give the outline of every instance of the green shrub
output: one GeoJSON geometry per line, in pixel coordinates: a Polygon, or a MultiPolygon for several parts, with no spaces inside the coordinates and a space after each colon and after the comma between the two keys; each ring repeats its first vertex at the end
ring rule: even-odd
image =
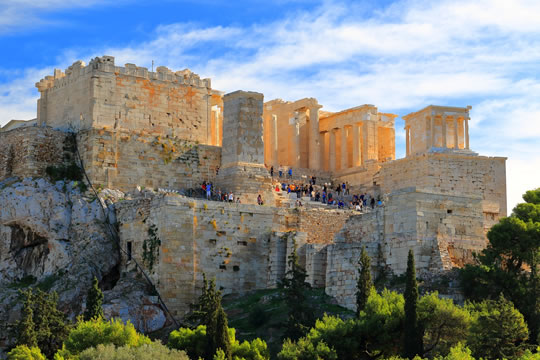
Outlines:
{"type": "Polygon", "coordinates": [[[45,356],[41,352],[39,348],[35,347],[29,347],[25,345],[20,345],[11,350],[8,354],[8,360],[46,360],[45,356]]]}
{"type": "Polygon", "coordinates": [[[94,348],[87,349],[80,354],[79,360],[92,360],[96,359],[105,360],[189,360],[188,356],[182,351],[170,349],[158,342],[153,342],[149,344],[144,344],[138,347],[132,347],[128,346],[116,347],[112,344],[105,345],[101,344],[94,348]]]}
{"type": "MultiPolygon", "coordinates": [[[[196,329],[181,328],[170,333],[169,338],[168,346],[173,349],[184,350],[191,359],[205,358],[206,354],[207,339],[206,334],[206,326],[200,324],[196,329]]],[[[266,342],[258,338],[250,342],[246,341],[239,343],[235,336],[236,332],[234,328],[228,328],[229,336],[231,344],[232,358],[235,360],[266,360],[270,358],[266,342]]],[[[221,359],[219,350],[213,358],[221,359]]]]}
{"type": "Polygon", "coordinates": [[[151,343],[149,338],[137,332],[131,323],[124,324],[121,319],[115,319],[107,321],[100,318],[87,321],[80,321],[75,328],[71,330],[67,338],[64,342],[62,350],[57,354],[68,359],[83,352],[85,350],[94,347],[94,348],[101,344],[112,344],[118,347],[126,346],[131,347],[137,347],[142,345],[151,343]]]}

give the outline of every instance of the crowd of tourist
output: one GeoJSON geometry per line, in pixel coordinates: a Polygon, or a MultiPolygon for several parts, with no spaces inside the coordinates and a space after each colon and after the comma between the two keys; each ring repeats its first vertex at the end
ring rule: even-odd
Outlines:
{"type": "MultiPolygon", "coordinates": [[[[326,183],[317,186],[317,179],[314,175],[309,178],[308,183],[289,182],[288,180],[292,180],[292,167],[285,171],[281,168],[278,173],[277,179],[279,183],[275,185],[274,191],[279,192],[283,192],[296,194],[295,207],[303,207],[302,198],[307,197],[312,201],[318,202],[341,209],[349,209],[361,212],[383,205],[380,196],[376,198],[368,193],[350,194],[350,188],[347,182],[333,185],[326,183]]],[[[221,189],[215,189],[214,185],[210,182],[203,181],[201,185],[202,190],[208,200],[212,200],[233,203],[241,203],[240,197],[235,197],[234,192],[222,192],[221,189]]],[[[258,193],[257,200],[257,204],[264,205],[262,195],[258,193]]],[[[272,166],[269,171],[273,179],[275,174],[272,166]]]]}

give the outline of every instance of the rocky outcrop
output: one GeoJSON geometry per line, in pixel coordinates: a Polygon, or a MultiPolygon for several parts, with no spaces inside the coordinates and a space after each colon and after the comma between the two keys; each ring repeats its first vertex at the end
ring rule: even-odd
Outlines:
{"type": "Polygon", "coordinates": [[[57,291],[60,307],[73,319],[83,311],[87,291],[94,276],[100,281],[100,285],[105,292],[104,310],[106,315],[132,321],[141,331],[154,331],[165,325],[165,316],[159,306],[154,305],[143,280],[136,278],[136,273],[120,276],[119,265],[120,259],[118,245],[109,235],[106,222],[114,220],[113,202],[124,194],[113,191],[104,191],[101,201],[80,192],[77,182],[58,182],[53,184],[44,179],[10,179],[0,182],[0,349],[11,341],[6,336],[8,326],[19,318],[21,305],[19,301],[18,290],[28,286],[38,287],[46,291],[57,291]]]}

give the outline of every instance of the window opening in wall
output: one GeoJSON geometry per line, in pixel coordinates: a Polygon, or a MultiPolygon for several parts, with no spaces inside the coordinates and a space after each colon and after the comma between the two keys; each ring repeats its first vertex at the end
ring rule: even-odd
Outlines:
{"type": "Polygon", "coordinates": [[[240,269],[238,265],[234,265],[233,267],[233,271],[237,272],[237,271],[241,270],[240,269]]]}
{"type": "Polygon", "coordinates": [[[447,209],[447,213],[450,214],[452,214],[453,211],[451,209],[447,209]]]}
{"type": "Polygon", "coordinates": [[[127,243],[127,261],[130,261],[132,258],[132,243],[133,242],[129,241],[127,243]]]}
{"type": "Polygon", "coordinates": [[[219,268],[223,270],[226,270],[226,265],[220,265],[219,268]]]}

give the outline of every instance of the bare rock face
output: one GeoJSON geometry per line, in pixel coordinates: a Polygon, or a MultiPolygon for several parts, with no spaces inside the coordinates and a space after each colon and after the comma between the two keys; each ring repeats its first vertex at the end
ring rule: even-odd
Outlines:
{"type": "Polygon", "coordinates": [[[145,283],[126,274],[126,277],[121,279],[114,288],[104,293],[105,297],[103,307],[105,318],[120,318],[125,322],[129,321],[140,331],[147,333],[155,331],[164,327],[167,322],[167,318],[163,310],[157,303],[157,296],[148,295],[149,291],[145,283]]]}
{"type": "Polygon", "coordinates": [[[5,334],[5,326],[18,318],[20,306],[17,295],[18,289],[29,285],[38,287],[46,291],[58,291],[60,307],[73,318],[80,313],[88,289],[94,276],[101,280],[107,279],[114,284],[118,278],[119,253],[117,246],[107,235],[105,224],[106,213],[102,209],[101,201],[84,197],[74,183],[59,182],[52,184],[44,179],[26,179],[19,182],[0,184],[0,334],[5,334]]]}

